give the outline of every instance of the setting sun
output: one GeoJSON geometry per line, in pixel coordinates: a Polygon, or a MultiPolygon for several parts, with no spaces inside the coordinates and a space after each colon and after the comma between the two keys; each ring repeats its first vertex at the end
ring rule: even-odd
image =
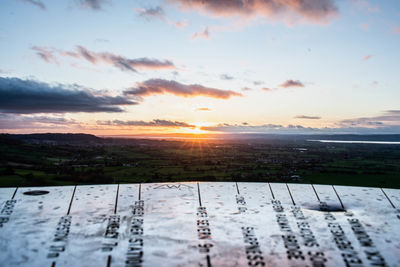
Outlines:
{"type": "Polygon", "coordinates": [[[196,123],[190,123],[196,127],[185,129],[185,133],[198,134],[204,134],[211,133],[208,131],[201,128],[205,126],[209,126],[212,124],[208,123],[200,122],[195,122],[196,123]]]}

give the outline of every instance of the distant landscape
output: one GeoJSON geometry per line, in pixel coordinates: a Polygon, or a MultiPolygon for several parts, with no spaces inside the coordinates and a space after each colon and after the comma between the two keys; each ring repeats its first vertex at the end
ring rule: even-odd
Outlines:
{"type": "Polygon", "coordinates": [[[282,182],[328,184],[400,188],[400,145],[378,144],[350,144],[310,142],[309,139],[383,141],[395,142],[400,140],[400,135],[372,135],[366,136],[348,135],[320,136],[294,135],[253,135],[227,136],[216,138],[195,138],[171,137],[147,139],[129,138],[108,138],[85,134],[31,134],[17,135],[1,134],[0,139],[0,187],[19,186],[36,186],[123,183],[154,182],[210,181],[282,182]]]}

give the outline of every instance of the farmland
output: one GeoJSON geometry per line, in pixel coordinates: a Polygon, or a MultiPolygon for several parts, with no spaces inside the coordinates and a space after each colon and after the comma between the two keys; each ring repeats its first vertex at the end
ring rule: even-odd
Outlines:
{"type": "Polygon", "coordinates": [[[96,139],[89,142],[52,142],[44,141],[36,142],[13,139],[8,136],[2,136],[0,142],[0,186],[28,186],[119,183],[198,181],[206,181],[291,182],[348,185],[400,188],[400,145],[348,144],[336,144],[309,142],[305,140],[248,140],[244,141],[198,140],[194,139],[181,141],[132,139],[127,140],[109,139],[96,139]]]}

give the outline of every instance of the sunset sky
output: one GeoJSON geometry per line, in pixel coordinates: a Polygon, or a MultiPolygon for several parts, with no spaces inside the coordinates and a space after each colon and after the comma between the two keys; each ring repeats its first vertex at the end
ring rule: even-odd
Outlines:
{"type": "Polygon", "coordinates": [[[161,133],[331,133],[400,133],[400,0],[129,0],[2,0],[0,4],[0,131],[6,133],[61,132],[81,132],[102,135],[119,135],[161,133]]]}

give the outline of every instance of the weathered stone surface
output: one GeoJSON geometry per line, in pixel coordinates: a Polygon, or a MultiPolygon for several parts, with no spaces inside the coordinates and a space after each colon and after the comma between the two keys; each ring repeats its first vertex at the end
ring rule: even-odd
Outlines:
{"type": "Polygon", "coordinates": [[[197,183],[101,185],[29,188],[0,188],[0,266],[207,266],[400,266],[400,190],[388,189],[319,185],[265,183],[232,183],[203,182],[197,183]]]}

